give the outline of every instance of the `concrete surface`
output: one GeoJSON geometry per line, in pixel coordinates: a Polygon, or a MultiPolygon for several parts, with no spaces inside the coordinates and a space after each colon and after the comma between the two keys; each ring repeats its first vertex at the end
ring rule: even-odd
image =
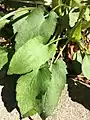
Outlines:
{"type": "MultiPolygon", "coordinates": [[[[81,104],[73,101],[72,101],[70,96],[69,98],[69,94],[67,90],[67,84],[64,90],[63,90],[61,98],[61,102],[58,104],[57,108],[54,112],[53,115],[49,116],[46,120],[90,120],[90,111],[81,104]]],[[[20,120],[19,118],[19,114],[16,109],[12,110],[13,111],[9,113],[6,108],[5,108],[3,103],[2,101],[2,97],[0,94],[0,120],[20,120]]],[[[41,120],[41,119],[38,114],[32,117],[33,119],[34,120],[41,120]]],[[[3,86],[0,86],[0,93],[1,93],[3,86]]],[[[71,88],[73,92],[73,88],[72,85],[68,86],[71,87],[71,88]]],[[[24,118],[26,119],[22,119],[25,120],[29,120],[29,118],[24,118]]],[[[77,85],[75,82],[76,86],[77,86],[77,85]]],[[[77,93],[79,93],[78,91],[77,93]]]]}

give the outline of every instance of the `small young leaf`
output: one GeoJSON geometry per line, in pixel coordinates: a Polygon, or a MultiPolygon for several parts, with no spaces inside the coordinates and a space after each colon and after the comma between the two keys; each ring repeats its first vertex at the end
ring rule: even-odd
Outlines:
{"type": "Polygon", "coordinates": [[[5,49],[0,47],[0,69],[8,62],[7,51],[6,53],[5,49]]]}
{"type": "Polygon", "coordinates": [[[73,55],[73,60],[76,60],[80,63],[82,63],[82,56],[80,52],[75,52],[74,57],[73,55]]]}
{"type": "Polygon", "coordinates": [[[24,117],[32,115],[36,113],[36,112],[40,113],[42,109],[40,105],[41,103],[41,98],[39,99],[38,97],[39,93],[42,97],[42,93],[43,95],[47,89],[47,87],[49,83],[51,78],[51,74],[47,67],[43,67],[45,68],[40,68],[42,69],[38,70],[38,72],[34,71],[25,75],[20,77],[18,80],[16,88],[17,93],[16,96],[18,103],[18,105],[23,116],[24,117]]]}
{"type": "Polygon", "coordinates": [[[71,40],[75,42],[80,40],[81,38],[81,28],[82,22],[80,21],[81,22],[77,22],[75,26],[74,26],[70,32],[69,37],[70,39],[71,37],[71,40]]]}
{"type": "Polygon", "coordinates": [[[51,81],[48,87],[47,91],[43,97],[42,99],[43,109],[43,115],[46,117],[52,113],[56,107],[60,96],[63,89],[65,85],[66,81],[66,74],[67,74],[66,70],[66,66],[63,60],[61,60],[63,59],[59,60],[54,64],[52,66],[52,71],[51,69],[52,75],[51,81]]]}
{"type": "Polygon", "coordinates": [[[88,79],[90,79],[90,54],[85,54],[82,64],[82,72],[84,76],[88,79]]]}
{"type": "Polygon", "coordinates": [[[82,56],[80,52],[77,52],[74,54],[73,61],[74,59],[73,63],[74,69],[77,74],[80,74],[81,72],[82,59],[82,56]]]}
{"type": "Polygon", "coordinates": [[[85,14],[85,19],[88,21],[90,21],[90,8],[86,8],[86,10],[84,14],[85,14]]]}
{"type": "Polygon", "coordinates": [[[77,21],[79,17],[79,11],[74,11],[78,8],[76,7],[75,7],[70,11],[69,16],[69,23],[70,27],[73,27],[77,21]]]}
{"type": "Polygon", "coordinates": [[[32,71],[33,69],[37,69],[43,64],[50,59],[53,55],[54,53],[55,55],[56,47],[53,45],[49,45],[51,46],[45,45],[43,43],[43,38],[40,36],[38,36],[36,37],[31,40],[30,40],[25,44],[17,50],[12,59],[10,63],[8,74],[22,74],[32,71]]]}

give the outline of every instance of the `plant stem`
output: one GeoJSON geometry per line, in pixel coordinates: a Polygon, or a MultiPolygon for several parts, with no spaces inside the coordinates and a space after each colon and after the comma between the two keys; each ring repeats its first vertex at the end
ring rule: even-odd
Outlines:
{"type": "MultiPolygon", "coordinates": [[[[55,39],[55,35],[50,43],[47,44],[49,45],[54,44],[52,43],[56,42],[56,47],[57,45],[59,40],[60,42],[61,38],[56,38],[58,39],[54,40],[55,39]]],[[[52,58],[50,68],[49,69],[51,70],[53,62],[54,62],[54,57],[56,53],[55,53],[52,58]]]]}
{"type": "MultiPolygon", "coordinates": [[[[69,39],[60,51],[55,61],[56,62],[58,58],[59,58],[66,46],[70,40],[69,39]]],[[[57,38],[55,41],[54,39],[49,43],[46,45],[48,46],[54,43],[54,42],[58,42],[59,41],[63,39],[67,39],[65,38],[57,38]]],[[[52,67],[52,63],[54,62],[54,55],[56,54],[54,54],[51,61],[50,69],[50,71],[52,67]]],[[[57,43],[57,44],[58,44],[59,43],[57,43]]],[[[57,46],[57,45],[56,44],[56,46],[57,46]]]]}
{"type": "Polygon", "coordinates": [[[71,40],[68,39],[65,44],[61,49],[58,55],[55,60],[55,63],[58,59],[62,54],[62,53],[66,46],[69,42],[71,40]]]}
{"type": "Polygon", "coordinates": [[[61,37],[57,38],[56,40],[52,39],[51,42],[50,42],[46,45],[48,46],[54,43],[55,42],[57,42],[64,39],[67,39],[67,37],[63,38],[59,38],[61,37]]]}
{"type": "Polygon", "coordinates": [[[25,7],[27,8],[22,8],[15,11],[11,12],[7,14],[1,18],[0,17],[0,22],[3,20],[8,18],[12,16],[13,15],[14,15],[19,12],[21,12],[27,10],[31,10],[35,8],[36,7],[25,7]]]}
{"type": "Polygon", "coordinates": [[[50,42],[46,45],[48,46],[54,43],[55,42],[62,40],[60,39],[62,38],[58,38],[55,40],[52,39],[51,42],[50,42]]]}
{"type": "Polygon", "coordinates": [[[52,10],[54,11],[58,8],[62,6],[67,7],[65,8],[69,8],[71,7],[64,4],[62,4],[55,6],[52,10]]]}

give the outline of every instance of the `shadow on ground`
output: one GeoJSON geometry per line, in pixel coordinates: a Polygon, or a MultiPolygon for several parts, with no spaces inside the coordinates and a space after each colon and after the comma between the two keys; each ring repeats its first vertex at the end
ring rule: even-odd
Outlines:
{"type": "Polygon", "coordinates": [[[16,75],[6,75],[6,70],[4,69],[3,68],[0,72],[0,85],[4,86],[1,93],[2,99],[3,103],[4,101],[4,106],[5,106],[8,112],[10,112],[15,108],[17,108],[16,95],[16,85],[17,79],[20,77],[16,75]]]}
{"type": "MultiPolygon", "coordinates": [[[[6,70],[3,68],[0,72],[0,85],[5,86],[2,88],[1,97],[2,95],[2,100],[4,104],[4,105],[8,112],[10,112],[16,108],[19,113],[19,116],[20,120],[22,120],[22,116],[19,109],[17,105],[16,96],[16,87],[17,81],[20,76],[21,75],[6,75],[6,70]]],[[[27,117],[31,120],[34,120],[30,117],[27,117]]]]}
{"type": "Polygon", "coordinates": [[[74,81],[73,79],[68,79],[67,83],[68,81],[68,89],[69,95],[73,101],[77,102],[81,104],[86,108],[90,110],[90,88],[83,84],[78,81],[74,81]]]}

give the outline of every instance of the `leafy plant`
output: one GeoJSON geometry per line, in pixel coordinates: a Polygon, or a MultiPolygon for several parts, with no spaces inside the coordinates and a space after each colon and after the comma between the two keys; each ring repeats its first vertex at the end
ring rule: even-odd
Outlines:
{"type": "Polygon", "coordinates": [[[90,52],[89,42],[87,46],[85,43],[86,39],[84,34],[83,34],[85,30],[90,27],[90,9],[88,0],[85,4],[85,2],[81,0],[53,0],[48,7],[44,1],[40,2],[36,1],[37,2],[32,1],[34,7],[22,7],[15,10],[5,10],[8,12],[3,12],[3,16],[1,13],[0,24],[0,28],[1,32],[7,27],[12,31],[10,37],[7,35],[9,39],[3,45],[3,41],[1,38],[0,49],[0,70],[7,62],[7,74],[9,75],[16,74],[21,75],[17,81],[16,88],[16,97],[18,105],[23,118],[24,117],[30,116],[38,112],[43,119],[47,118],[48,116],[52,114],[57,105],[62,91],[65,85],[66,80],[67,70],[68,67],[65,62],[67,61],[66,58],[68,51],[65,52],[65,48],[67,51],[67,46],[71,43],[76,44],[77,50],[74,45],[75,50],[73,54],[71,54],[70,59],[75,62],[73,68],[77,74],[82,74],[88,79],[90,79],[89,65],[90,57],[90,52]],[[77,70],[76,65],[78,68],[77,70]]]}

